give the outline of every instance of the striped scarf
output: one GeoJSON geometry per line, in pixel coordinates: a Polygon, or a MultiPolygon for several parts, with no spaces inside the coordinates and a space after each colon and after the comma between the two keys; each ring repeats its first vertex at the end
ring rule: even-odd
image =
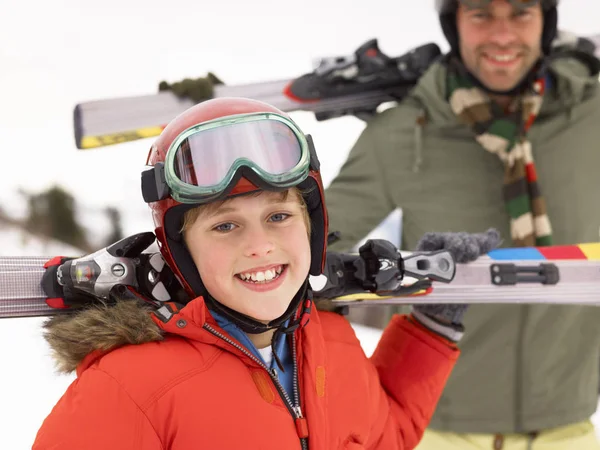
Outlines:
{"type": "Polygon", "coordinates": [[[544,200],[538,185],[531,144],[526,138],[526,134],[540,110],[545,88],[545,81],[542,77],[534,82],[531,91],[515,98],[507,112],[491,100],[485,92],[473,83],[456,62],[450,61],[448,65],[447,86],[448,100],[453,111],[461,121],[469,125],[475,133],[475,138],[484,149],[497,155],[504,164],[504,173],[503,196],[510,219],[511,237],[515,247],[534,246],[552,245],[552,231],[544,200]]]}

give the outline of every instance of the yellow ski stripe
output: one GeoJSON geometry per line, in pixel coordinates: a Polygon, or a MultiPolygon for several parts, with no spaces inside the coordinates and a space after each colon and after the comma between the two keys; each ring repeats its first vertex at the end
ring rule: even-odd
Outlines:
{"type": "MultiPolygon", "coordinates": [[[[396,298],[400,296],[382,296],[372,293],[366,293],[362,294],[358,293],[356,294],[352,294],[344,296],[335,297],[332,301],[365,301],[372,300],[374,301],[391,298],[396,298]]],[[[426,291],[422,290],[409,294],[402,295],[403,297],[407,297],[424,294],[426,291]]]]}
{"type": "Polygon", "coordinates": [[[583,244],[579,244],[579,247],[583,253],[584,253],[588,260],[600,260],[600,243],[587,243],[583,244]]]}
{"type": "Polygon", "coordinates": [[[89,149],[112,145],[158,136],[162,131],[164,127],[160,126],[156,126],[154,127],[147,127],[131,131],[95,136],[83,136],[78,146],[81,149],[89,149]]]}

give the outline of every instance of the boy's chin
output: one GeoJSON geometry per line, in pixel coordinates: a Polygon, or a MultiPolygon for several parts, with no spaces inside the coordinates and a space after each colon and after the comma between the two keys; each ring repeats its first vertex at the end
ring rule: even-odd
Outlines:
{"type": "Polygon", "coordinates": [[[256,320],[264,324],[267,324],[274,320],[279,318],[286,312],[287,308],[286,308],[269,311],[253,312],[250,316],[256,320]]]}
{"type": "Polygon", "coordinates": [[[284,304],[277,302],[277,304],[265,305],[265,307],[258,309],[252,309],[245,314],[260,322],[266,324],[282,316],[287,310],[289,306],[291,300],[284,304]]]}

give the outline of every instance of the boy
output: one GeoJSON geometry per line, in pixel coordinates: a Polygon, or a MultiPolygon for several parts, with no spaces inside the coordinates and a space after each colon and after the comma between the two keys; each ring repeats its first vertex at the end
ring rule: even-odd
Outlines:
{"type": "Polygon", "coordinates": [[[42,425],[33,448],[41,449],[224,449],[412,449],[419,441],[460,351],[452,341],[426,328],[412,315],[393,318],[371,359],[367,359],[349,323],[339,315],[313,309],[308,274],[320,275],[325,261],[327,217],[317,157],[311,141],[285,114],[269,105],[248,99],[226,98],[207,101],[192,107],[170,123],[152,147],[142,179],[143,196],[152,209],[156,235],[164,258],[192,299],[185,305],[170,304],[171,316],[158,316],[141,301],[122,301],[103,309],[96,308],[50,320],[46,331],[63,371],[76,370],[78,376],[42,425]]]}

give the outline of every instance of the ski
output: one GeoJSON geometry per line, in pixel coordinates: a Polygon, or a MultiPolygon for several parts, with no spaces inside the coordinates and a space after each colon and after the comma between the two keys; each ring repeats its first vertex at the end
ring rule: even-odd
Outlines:
{"type": "MultiPolygon", "coordinates": [[[[552,304],[600,306],[600,242],[575,245],[496,249],[470,263],[456,265],[456,274],[452,282],[446,284],[433,281],[430,286],[426,286],[407,296],[379,295],[371,293],[347,295],[327,300],[339,306],[374,306],[379,305],[424,303],[433,304],[445,303],[488,304],[552,304]]],[[[403,281],[409,286],[418,280],[407,279],[403,281]]]]}
{"type": "MultiPolygon", "coordinates": [[[[579,305],[600,306],[600,242],[577,245],[499,249],[494,250],[470,263],[456,264],[446,251],[421,253],[401,252],[397,262],[382,253],[372,253],[378,260],[375,269],[368,269],[367,255],[353,263],[362,284],[342,288],[347,294],[328,297],[319,277],[311,277],[315,300],[338,306],[373,306],[395,304],[430,303],[514,303],[579,305]]],[[[60,257],[0,256],[0,318],[47,316],[70,312],[81,306],[68,301],[67,289],[77,290],[80,298],[107,300],[114,289],[130,286],[145,294],[159,307],[165,302],[173,300],[173,277],[169,273],[159,253],[141,253],[154,239],[153,233],[140,233],[86,256],[76,259],[60,257]]]]}
{"type": "MultiPolygon", "coordinates": [[[[0,318],[36,316],[46,316],[75,311],[80,308],[101,304],[108,304],[119,298],[133,298],[142,299],[158,311],[168,314],[168,303],[173,302],[183,304],[189,299],[181,285],[167,265],[159,252],[143,252],[156,240],[153,232],[143,232],[125,238],[105,248],[78,258],[55,256],[49,259],[44,257],[0,257],[0,318]]],[[[427,280],[451,282],[455,273],[455,263],[450,253],[446,251],[417,253],[403,258],[397,248],[387,240],[369,240],[361,249],[360,254],[342,254],[333,252],[328,255],[325,290],[321,289],[321,294],[333,297],[341,293],[380,292],[406,292],[412,288],[401,287],[400,276],[409,275],[423,282],[427,280]]]]}
{"type": "Polygon", "coordinates": [[[130,287],[145,296],[149,303],[159,308],[164,302],[181,300],[182,291],[172,272],[168,268],[159,252],[143,252],[156,240],[153,232],[143,232],[125,238],[107,247],[85,256],[75,257],[55,256],[51,257],[19,256],[0,256],[0,318],[17,317],[47,316],[73,311],[79,308],[99,303],[107,304],[115,297],[131,298],[130,287]]]}
{"type": "Polygon", "coordinates": [[[50,259],[46,257],[22,256],[0,256],[0,318],[38,316],[51,315],[53,312],[52,301],[43,290],[41,280],[46,270],[44,265],[50,259]]]}
{"type": "MultiPolygon", "coordinates": [[[[232,96],[247,97],[266,102],[286,112],[303,111],[312,112],[319,121],[350,115],[365,119],[373,114],[383,104],[400,101],[410,91],[427,68],[442,55],[437,43],[428,43],[417,47],[398,57],[389,57],[380,50],[376,38],[363,43],[353,54],[318,59],[312,72],[293,78],[238,85],[215,85],[212,98],[232,96]]],[[[171,119],[195,104],[192,100],[178,97],[169,91],[147,95],[113,98],[80,102],[75,106],[73,114],[75,142],[78,149],[85,150],[158,136],[171,119]]],[[[554,44],[556,49],[577,48],[588,53],[599,52],[595,48],[599,35],[581,39],[574,34],[562,31],[554,44]]]]}
{"type": "MultiPolygon", "coordinates": [[[[313,112],[318,120],[325,120],[350,114],[359,115],[373,113],[381,103],[400,100],[435,59],[441,55],[439,47],[434,43],[425,44],[397,58],[391,58],[380,52],[376,38],[360,46],[352,55],[322,58],[317,63],[314,71],[294,79],[286,79],[239,85],[218,85],[214,87],[213,98],[235,96],[253,98],[270,104],[286,112],[299,111],[313,112]]],[[[155,94],[82,102],[76,105],[74,111],[75,142],[78,149],[89,149],[142,139],[159,135],[168,122],[194,104],[192,100],[178,97],[170,92],[160,92],[155,94]]]]}

